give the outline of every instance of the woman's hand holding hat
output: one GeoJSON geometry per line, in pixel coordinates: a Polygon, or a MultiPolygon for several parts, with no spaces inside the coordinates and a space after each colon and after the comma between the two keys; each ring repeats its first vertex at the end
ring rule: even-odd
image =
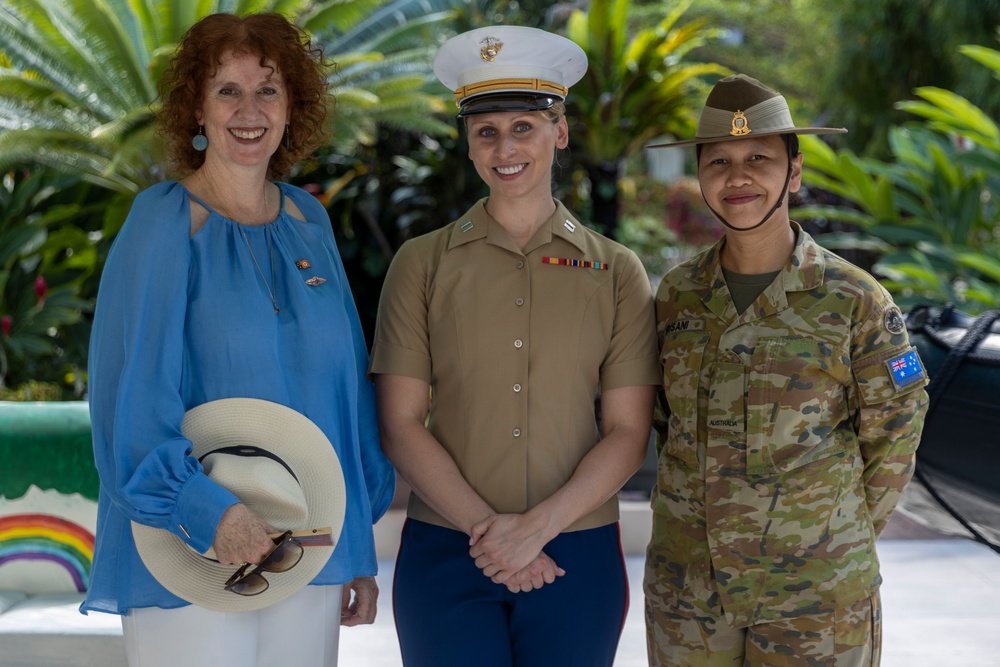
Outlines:
{"type": "Polygon", "coordinates": [[[259,563],[274,547],[274,543],[267,533],[275,530],[243,504],[239,503],[231,506],[224,513],[217,528],[213,546],[216,558],[220,563],[240,565],[244,563],[259,563]]]}
{"type": "Polygon", "coordinates": [[[334,545],[306,548],[297,566],[270,580],[268,588],[258,595],[236,595],[222,585],[233,573],[232,564],[259,563],[275,546],[269,534],[313,528],[329,528],[331,540],[336,545],[345,519],[346,488],[337,453],[323,431],[306,416],[284,405],[253,398],[224,398],[205,403],[186,411],[181,431],[191,442],[191,455],[200,460],[208,478],[233,493],[241,502],[226,509],[216,528],[213,546],[214,560],[204,557],[171,531],[132,522],[136,546],[143,563],[167,590],[199,606],[220,611],[253,611],[288,598],[315,578],[330,558],[334,545]]]}

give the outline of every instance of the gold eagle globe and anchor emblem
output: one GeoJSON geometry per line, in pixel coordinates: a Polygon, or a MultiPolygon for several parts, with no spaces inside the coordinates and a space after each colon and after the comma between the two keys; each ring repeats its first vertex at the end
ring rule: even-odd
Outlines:
{"type": "Polygon", "coordinates": [[[750,133],[751,129],[749,128],[747,120],[744,114],[741,110],[737,110],[734,114],[732,121],[732,128],[730,134],[733,136],[743,136],[750,133]]]}
{"type": "Polygon", "coordinates": [[[482,59],[487,62],[493,62],[503,47],[503,43],[496,37],[487,37],[480,42],[481,46],[480,54],[482,59]]]}

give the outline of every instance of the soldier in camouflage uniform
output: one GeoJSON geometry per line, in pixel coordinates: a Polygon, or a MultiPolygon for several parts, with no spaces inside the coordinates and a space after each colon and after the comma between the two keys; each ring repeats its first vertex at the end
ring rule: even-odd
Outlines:
{"type": "Polygon", "coordinates": [[[795,128],[783,97],[751,78],[739,75],[718,81],[705,104],[696,139],[675,144],[698,144],[699,180],[706,202],[726,228],[722,241],[668,273],[656,294],[656,307],[664,389],[656,487],[653,492],[653,533],[648,549],[644,585],[650,665],[878,666],[880,652],[879,565],[874,546],[911,475],[927,402],[926,375],[891,296],[870,275],[821,247],[789,217],[786,194],[799,188],[802,163],[796,134],[842,132],[831,128],[795,128]]]}

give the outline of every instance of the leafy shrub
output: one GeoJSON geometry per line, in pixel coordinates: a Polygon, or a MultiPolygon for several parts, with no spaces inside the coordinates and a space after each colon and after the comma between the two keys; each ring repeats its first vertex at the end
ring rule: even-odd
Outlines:
{"type": "MultiPolygon", "coordinates": [[[[847,205],[800,207],[792,217],[841,220],[857,226],[861,231],[826,235],[817,239],[830,248],[858,248],[875,252],[879,257],[873,269],[886,278],[884,283],[904,308],[920,302],[952,303],[974,314],[1000,305],[1000,238],[997,227],[1000,197],[1000,125],[970,101],[950,91],[925,86],[914,91],[921,101],[900,102],[897,106],[924,119],[892,128],[888,137],[893,159],[889,162],[863,158],[847,150],[836,152],[813,136],[802,136],[803,149],[807,156],[803,180],[839,196],[847,205]]],[[[982,47],[962,47],[962,52],[987,66],[1000,76],[1000,52],[982,47]]]]}

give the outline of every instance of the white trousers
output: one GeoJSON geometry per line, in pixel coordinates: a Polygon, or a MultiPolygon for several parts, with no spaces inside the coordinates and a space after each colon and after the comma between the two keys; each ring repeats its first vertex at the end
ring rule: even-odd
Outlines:
{"type": "Polygon", "coordinates": [[[128,664],[132,667],[276,667],[291,665],[298,667],[336,667],[339,641],[342,586],[308,586],[284,601],[254,612],[218,612],[191,605],[176,609],[142,608],[129,610],[122,620],[128,664]]]}

